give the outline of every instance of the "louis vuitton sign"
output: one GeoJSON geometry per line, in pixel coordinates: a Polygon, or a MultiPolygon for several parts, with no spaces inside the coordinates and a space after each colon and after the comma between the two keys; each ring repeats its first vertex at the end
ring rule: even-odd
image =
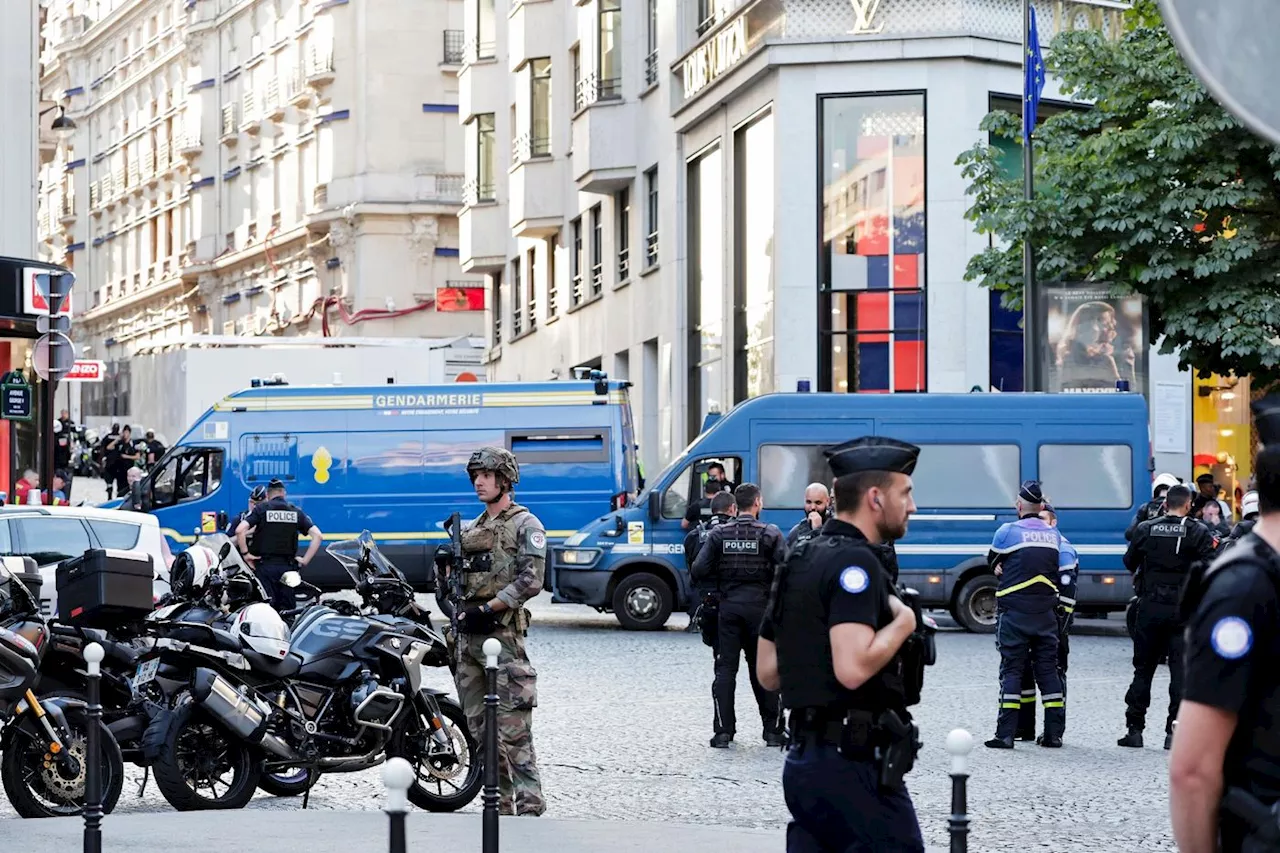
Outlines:
{"type": "Polygon", "coordinates": [[[712,37],[698,47],[683,61],[682,72],[685,99],[691,98],[743,59],[747,53],[747,31],[745,15],[739,15],[731,23],[717,31],[712,37]]]}

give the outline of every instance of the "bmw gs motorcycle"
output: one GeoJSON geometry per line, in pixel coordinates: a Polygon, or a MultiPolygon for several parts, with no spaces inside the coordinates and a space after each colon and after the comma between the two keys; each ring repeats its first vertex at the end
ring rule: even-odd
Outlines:
{"type": "Polygon", "coordinates": [[[478,748],[459,705],[444,692],[424,685],[428,667],[448,665],[447,646],[412,602],[412,589],[397,568],[385,559],[366,530],[354,544],[338,543],[329,550],[350,573],[363,606],[330,600],[311,605],[298,614],[291,634],[274,610],[256,611],[257,604],[242,611],[228,636],[239,648],[231,650],[228,639],[214,635],[211,641],[161,650],[162,661],[179,653],[195,663],[188,687],[175,697],[172,709],[154,720],[147,738],[160,731],[162,744],[153,770],[164,797],[178,810],[241,807],[248,801],[261,773],[306,771],[312,783],[318,774],[363,771],[393,756],[404,757],[417,771],[408,797],[417,807],[432,811],[453,811],[469,803],[478,793],[482,782],[478,748]],[[217,789],[207,770],[230,753],[247,755],[237,777],[244,789],[211,805],[199,793],[202,788],[217,789]]]}
{"type": "MultiPolygon", "coordinates": [[[[86,702],[64,697],[37,697],[32,688],[39,678],[41,662],[49,648],[50,630],[42,618],[36,598],[7,565],[11,561],[29,561],[30,569],[22,574],[39,577],[31,558],[7,558],[0,562],[0,722],[0,777],[6,794],[19,816],[33,818],[76,815],[82,812],[85,794],[88,720],[86,702]]],[[[113,811],[122,789],[124,770],[120,749],[105,724],[99,723],[102,804],[104,813],[113,811]]]]}

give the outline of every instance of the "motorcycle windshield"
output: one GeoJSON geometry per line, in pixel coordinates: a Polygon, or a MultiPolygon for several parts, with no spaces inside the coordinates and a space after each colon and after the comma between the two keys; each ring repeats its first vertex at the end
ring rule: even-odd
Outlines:
{"type": "Polygon", "coordinates": [[[339,541],[327,546],[326,550],[347,572],[357,585],[366,579],[393,578],[405,581],[404,575],[380,551],[370,532],[366,529],[356,539],[339,541]]]}

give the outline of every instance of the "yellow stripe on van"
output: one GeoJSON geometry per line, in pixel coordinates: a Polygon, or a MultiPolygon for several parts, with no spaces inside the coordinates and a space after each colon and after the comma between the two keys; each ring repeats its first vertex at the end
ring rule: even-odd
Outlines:
{"type": "MultiPolygon", "coordinates": [[[[374,408],[374,397],[369,395],[344,395],[335,396],[227,397],[213,405],[214,411],[225,412],[239,410],[256,412],[313,410],[318,411],[361,410],[374,408]]],[[[540,392],[481,392],[483,407],[561,406],[568,405],[594,405],[601,398],[590,391],[540,392]]],[[[608,404],[620,405],[628,401],[625,392],[615,390],[607,396],[608,404]]],[[[415,408],[410,406],[390,408],[415,408]]]]}

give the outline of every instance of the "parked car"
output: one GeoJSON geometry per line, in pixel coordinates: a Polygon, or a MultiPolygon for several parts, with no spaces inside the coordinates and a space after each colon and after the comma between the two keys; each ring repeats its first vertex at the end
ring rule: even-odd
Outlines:
{"type": "Polygon", "coordinates": [[[29,556],[36,560],[43,582],[40,592],[40,612],[47,617],[57,613],[57,588],[55,570],[61,561],[79,556],[89,549],[107,549],[143,552],[151,558],[155,572],[154,591],[157,598],[168,591],[169,567],[173,558],[156,518],[149,514],[91,507],[49,506],[22,506],[0,507],[0,556],[29,556]]]}

